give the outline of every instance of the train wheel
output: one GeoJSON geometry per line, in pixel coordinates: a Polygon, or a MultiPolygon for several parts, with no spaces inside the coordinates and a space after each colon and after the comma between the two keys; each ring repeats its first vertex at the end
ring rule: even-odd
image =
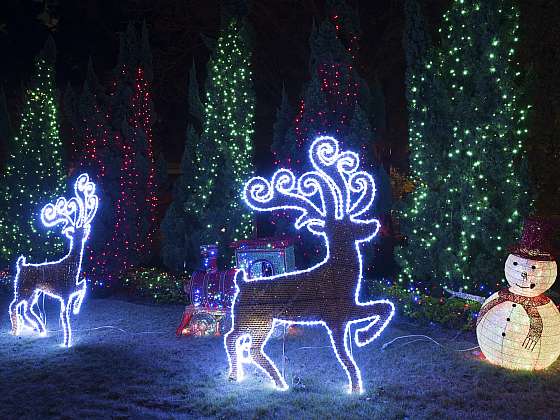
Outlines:
{"type": "Polygon", "coordinates": [[[217,325],[216,321],[214,317],[208,313],[204,312],[196,312],[192,317],[189,323],[189,329],[193,335],[198,336],[210,336],[215,335],[216,331],[217,325]]]}
{"type": "Polygon", "coordinates": [[[219,331],[220,335],[224,335],[230,331],[232,326],[231,315],[230,311],[228,310],[224,316],[220,319],[219,324],[219,331]]]}

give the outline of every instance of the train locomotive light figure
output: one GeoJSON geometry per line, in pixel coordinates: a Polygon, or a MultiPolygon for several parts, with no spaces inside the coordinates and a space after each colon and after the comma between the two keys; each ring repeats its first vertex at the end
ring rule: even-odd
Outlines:
{"type": "MultiPolygon", "coordinates": [[[[184,285],[185,292],[191,303],[186,307],[180,324],[175,335],[215,336],[224,335],[231,327],[230,307],[235,293],[234,277],[237,269],[218,270],[217,261],[218,249],[217,245],[201,245],[201,269],[194,272],[188,281],[184,285]]],[[[294,270],[294,251],[291,239],[264,238],[253,240],[245,240],[232,243],[231,247],[235,249],[237,268],[242,268],[257,277],[282,273],[294,270]]]]}
{"type": "Polygon", "coordinates": [[[275,238],[260,238],[262,239],[243,240],[232,243],[231,247],[235,248],[236,262],[237,268],[246,271],[249,278],[268,277],[295,270],[295,260],[293,243],[292,239],[288,238],[277,239],[275,238]]]}

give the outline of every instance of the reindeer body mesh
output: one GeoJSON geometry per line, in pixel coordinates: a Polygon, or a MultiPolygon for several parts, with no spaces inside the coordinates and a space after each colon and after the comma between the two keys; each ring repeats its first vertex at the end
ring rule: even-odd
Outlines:
{"type": "Polygon", "coordinates": [[[355,341],[358,346],[367,344],[380,334],[395,313],[393,304],[385,300],[362,302],[358,300],[362,274],[360,244],[372,240],[379,228],[378,220],[360,218],[371,206],[375,193],[375,186],[372,176],[359,170],[359,156],[354,152],[340,152],[337,140],[330,137],[320,137],[313,142],[309,155],[314,170],[304,174],[298,179],[288,170],[278,170],[269,181],[260,177],[253,178],[245,185],[244,198],[250,207],[258,211],[295,210],[301,213],[295,224],[298,229],[304,227],[325,239],[328,252],[323,262],[309,269],[266,278],[248,280],[242,270],[236,274],[237,291],[232,306],[232,328],[223,338],[230,366],[230,378],[236,380],[243,379],[243,362],[252,361],[267,374],[279,389],[287,389],[287,384],[274,364],[265,353],[264,347],[276,323],[319,324],[327,328],[335,355],[347,374],[350,392],[362,392],[361,374],[348,348],[351,324],[360,323],[367,325],[356,330],[355,341]],[[247,352],[249,359],[243,357],[247,352]]]}

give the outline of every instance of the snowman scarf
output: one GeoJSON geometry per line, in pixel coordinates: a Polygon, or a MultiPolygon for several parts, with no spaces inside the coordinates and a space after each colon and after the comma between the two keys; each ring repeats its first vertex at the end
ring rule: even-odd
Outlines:
{"type": "Polygon", "coordinates": [[[498,297],[490,301],[482,307],[478,315],[477,326],[483,318],[491,309],[500,304],[506,302],[512,302],[515,304],[520,304],[526,312],[530,320],[529,331],[526,338],[523,343],[524,347],[532,351],[541,337],[543,329],[543,323],[537,307],[543,306],[549,303],[550,299],[544,295],[540,295],[535,297],[529,297],[518,295],[507,289],[503,289],[498,292],[498,297]]]}

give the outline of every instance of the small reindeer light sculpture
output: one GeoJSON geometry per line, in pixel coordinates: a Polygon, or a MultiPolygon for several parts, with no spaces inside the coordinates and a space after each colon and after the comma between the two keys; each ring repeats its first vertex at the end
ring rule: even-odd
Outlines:
{"type": "Polygon", "coordinates": [[[311,232],[324,238],[327,252],[322,262],[308,269],[265,278],[249,279],[244,271],[238,271],[235,278],[237,289],[232,307],[232,329],[223,337],[230,368],[230,379],[243,380],[243,362],[253,362],[268,375],[278,389],[284,390],[289,387],[273,362],[265,353],[264,347],[277,323],[308,325],[321,325],[327,329],[335,355],[347,374],[349,382],[349,392],[363,392],[360,371],[349,349],[349,339],[353,339],[358,346],[364,346],[380,335],[394,314],[394,305],[386,299],[360,303],[359,298],[362,276],[362,264],[360,244],[371,240],[378,233],[379,223],[376,219],[369,219],[364,215],[370,208],[375,195],[375,184],[372,175],[359,170],[359,157],[356,153],[339,150],[339,143],[333,137],[319,137],[311,144],[309,157],[313,170],[305,173],[297,179],[290,170],[279,169],[269,181],[261,177],[255,177],[248,181],[243,192],[244,199],[251,208],[258,211],[295,210],[301,213],[295,224],[296,229],[306,228],[311,232]],[[351,325],[356,323],[366,324],[355,331],[354,337],[349,337],[351,325]]]}
{"type": "Polygon", "coordinates": [[[48,228],[62,223],[62,232],[70,241],[68,254],[57,261],[34,264],[27,263],[24,256],[19,257],[16,264],[16,275],[14,281],[14,298],[9,307],[13,335],[19,335],[27,322],[42,335],[46,335],[46,326],[43,319],[35,310],[40,296],[44,294],[56,299],[60,302],[60,318],[63,330],[65,347],[70,347],[72,340],[70,321],[70,308],[73,308],[73,313],[78,315],[86,290],[86,279],[80,279],[81,268],[84,248],[91,229],[91,223],[96,213],[98,206],[98,198],[95,194],[95,184],[89,180],[89,176],[84,173],[77,178],[74,187],[75,196],[68,200],[63,197],[58,198],[55,204],[48,204],[41,210],[41,221],[48,228]]]}

